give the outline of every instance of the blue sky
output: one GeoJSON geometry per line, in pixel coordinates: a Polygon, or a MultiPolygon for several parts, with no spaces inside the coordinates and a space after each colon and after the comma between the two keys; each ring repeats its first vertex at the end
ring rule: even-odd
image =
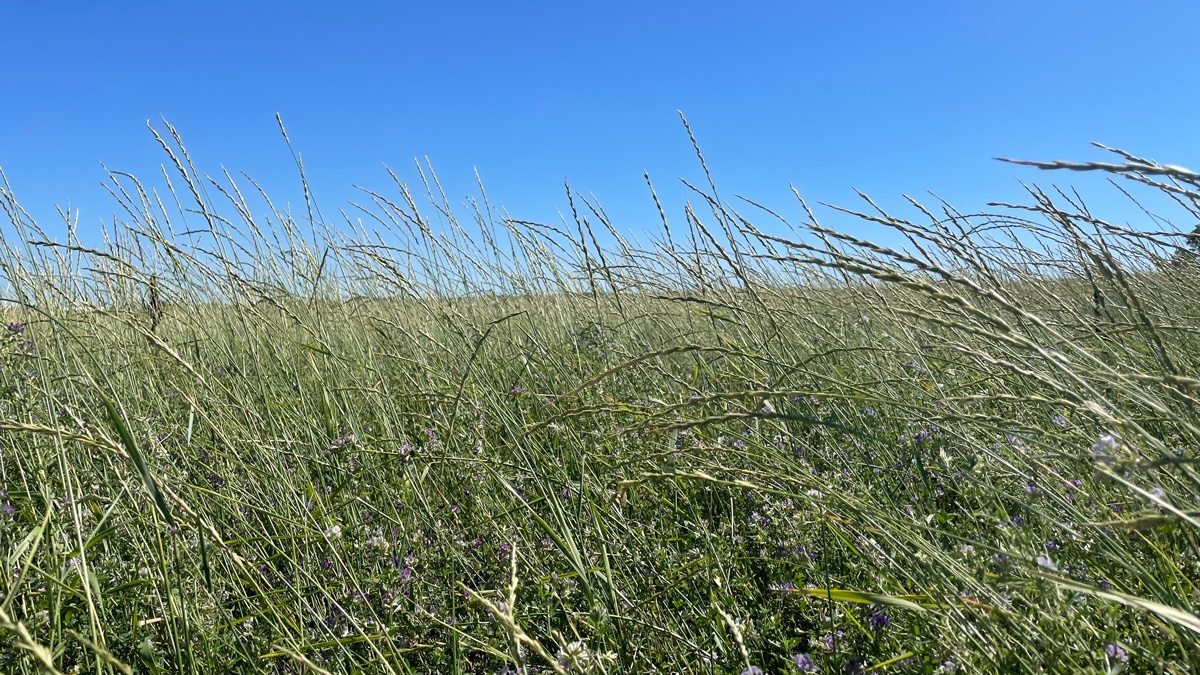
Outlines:
{"type": "MultiPolygon", "coordinates": [[[[144,177],[152,185],[164,157],[144,125],[163,116],[177,127],[202,170],[247,171],[280,202],[300,203],[298,179],[273,117],[281,112],[326,217],[356,196],[355,183],[394,194],[383,164],[415,184],[414,157],[429,157],[455,203],[474,191],[474,168],[479,170],[491,199],[516,217],[553,222],[566,206],[562,181],[596,195],[622,231],[654,228],[658,220],[641,175],[648,170],[676,223],[685,195],[676,178],[703,179],[675,110],[683,110],[697,134],[724,197],[737,192],[796,216],[789,182],[809,200],[854,205],[856,187],[888,206],[902,206],[901,194],[933,190],[968,212],[991,200],[1019,200],[1018,179],[1078,184],[1092,203],[1111,207],[1117,221],[1137,216],[1088,176],[1047,174],[993,162],[994,156],[1046,159],[1105,159],[1087,143],[1095,140],[1173,164],[1200,166],[1200,76],[1194,52],[1200,41],[1200,3],[1155,1],[845,2],[799,0],[764,4],[687,2],[523,3],[7,2],[0,51],[0,163],[23,205],[54,235],[64,232],[53,206],[68,204],[80,210],[80,232],[86,239],[117,207],[100,187],[103,164],[144,177]]],[[[827,223],[850,228],[859,226],[830,214],[827,223]]]]}

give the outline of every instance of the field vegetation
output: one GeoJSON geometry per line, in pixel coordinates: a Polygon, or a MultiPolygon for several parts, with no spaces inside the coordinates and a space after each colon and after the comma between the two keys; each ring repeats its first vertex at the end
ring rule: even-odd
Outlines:
{"type": "Polygon", "coordinates": [[[1187,672],[1200,665],[1199,498],[1200,244],[1189,228],[1200,218],[1200,175],[1119,152],[1113,164],[1046,163],[1039,168],[1109,172],[1132,201],[1165,196],[1176,215],[1146,214],[1137,227],[1103,221],[1072,191],[1029,187],[1029,201],[973,215],[914,199],[903,217],[870,202],[837,214],[898,244],[883,247],[817,222],[786,223],[769,209],[700,184],[684,213],[665,213],[645,244],[624,235],[593,199],[568,189],[570,209],[562,223],[534,223],[504,216],[483,195],[454,209],[427,166],[420,189],[368,194],[329,219],[313,203],[277,208],[249,178],[199,172],[170,126],[161,134],[166,192],[114,171],[107,182],[123,213],[98,243],[44,230],[22,210],[7,183],[0,197],[11,223],[0,256],[8,291],[0,328],[0,671],[15,673],[760,673],[1187,672]]]}

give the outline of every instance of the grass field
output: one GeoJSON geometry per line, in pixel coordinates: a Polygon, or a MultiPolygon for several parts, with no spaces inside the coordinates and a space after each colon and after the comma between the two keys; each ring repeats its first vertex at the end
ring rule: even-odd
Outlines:
{"type": "Polygon", "coordinates": [[[0,328],[0,433],[1,671],[16,673],[699,673],[1188,672],[1200,663],[1197,445],[1200,441],[1200,272],[1187,231],[1200,216],[1200,176],[1126,155],[1102,169],[1137,194],[1160,192],[1173,199],[1182,230],[1150,219],[1137,232],[1100,220],[1071,193],[1031,189],[1028,204],[968,217],[943,204],[912,205],[909,221],[864,204],[858,219],[904,246],[885,249],[811,222],[789,225],[706,184],[684,214],[666,214],[650,244],[629,241],[595,203],[575,193],[564,224],[507,221],[482,199],[457,219],[431,173],[423,191],[368,195],[338,228],[306,209],[276,210],[246,179],[198,173],[171,130],[162,141],[174,194],[144,190],[130,175],[109,175],[124,215],[101,244],[42,232],[4,191],[11,226],[0,260],[10,285],[0,328]]]}

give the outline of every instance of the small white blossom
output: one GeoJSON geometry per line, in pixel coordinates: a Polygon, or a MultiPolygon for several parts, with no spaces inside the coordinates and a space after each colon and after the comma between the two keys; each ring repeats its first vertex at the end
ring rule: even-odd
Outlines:
{"type": "Polygon", "coordinates": [[[1119,448],[1120,442],[1113,434],[1103,434],[1091,447],[1091,452],[1095,455],[1106,455],[1110,454],[1119,448]]]}
{"type": "Polygon", "coordinates": [[[1058,567],[1052,560],[1045,556],[1038,556],[1036,559],[1037,564],[1044,569],[1054,572],[1058,572],[1058,567]]]}

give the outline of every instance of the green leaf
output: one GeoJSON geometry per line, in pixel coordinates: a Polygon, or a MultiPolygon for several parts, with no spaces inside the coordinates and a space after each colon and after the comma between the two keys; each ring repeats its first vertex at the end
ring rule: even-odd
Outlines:
{"type": "Polygon", "coordinates": [[[804,588],[789,591],[814,597],[827,599],[837,602],[848,602],[860,604],[885,605],[898,607],[922,613],[926,609],[917,603],[899,597],[867,592],[832,588],[828,589],[816,588],[804,588]]]}
{"type": "Polygon", "coordinates": [[[1035,573],[1040,577],[1048,580],[1063,588],[1091,595],[1095,597],[1151,612],[1168,621],[1200,634],[1200,618],[1190,612],[1149,600],[1111,590],[1107,591],[1077,582],[1052,576],[1042,573],[1035,573]]]}
{"type": "Polygon", "coordinates": [[[164,498],[152,476],[138,448],[135,440],[117,407],[112,401],[105,397],[104,404],[110,421],[116,429],[127,452],[130,456],[141,475],[144,484],[161,514],[169,526],[174,526],[174,521],[169,508],[164,498]]]}
{"type": "Polygon", "coordinates": [[[198,514],[197,516],[197,526],[199,545],[201,556],[201,567],[204,578],[206,588],[211,595],[213,591],[209,558],[204,530],[200,526],[198,514]]]}

